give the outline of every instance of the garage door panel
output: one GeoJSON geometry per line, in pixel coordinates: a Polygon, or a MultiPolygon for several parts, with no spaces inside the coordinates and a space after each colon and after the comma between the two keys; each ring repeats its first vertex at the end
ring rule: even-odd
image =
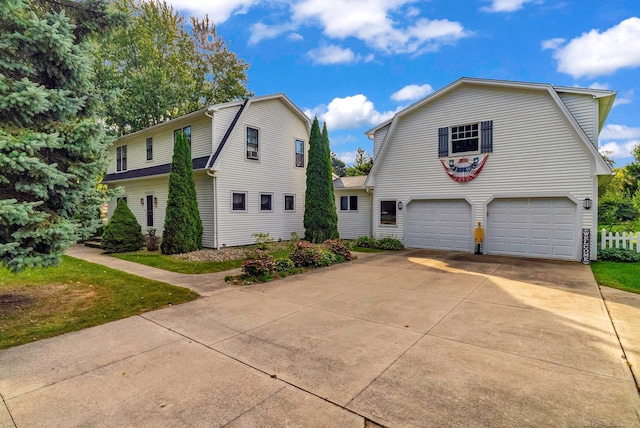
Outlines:
{"type": "Polygon", "coordinates": [[[407,244],[410,247],[464,251],[472,250],[471,231],[471,211],[470,206],[465,200],[447,200],[445,201],[413,201],[408,205],[407,244]]]}
{"type": "Polygon", "coordinates": [[[489,204],[486,244],[488,254],[507,254],[534,257],[550,258],[575,259],[576,247],[576,205],[567,198],[523,198],[519,199],[498,199],[489,204]]]}

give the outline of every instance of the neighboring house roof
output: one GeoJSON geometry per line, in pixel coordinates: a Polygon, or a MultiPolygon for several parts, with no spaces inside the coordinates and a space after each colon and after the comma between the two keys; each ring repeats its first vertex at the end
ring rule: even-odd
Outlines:
{"type": "Polygon", "coordinates": [[[334,180],[333,183],[334,189],[348,189],[361,188],[365,188],[364,186],[367,176],[353,176],[349,177],[340,177],[334,180]]]}
{"type": "MultiPolygon", "coordinates": [[[[609,90],[584,88],[562,87],[556,87],[549,84],[470,78],[463,77],[396,113],[393,117],[366,131],[365,134],[370,137],[374,135],[376,131],[390,124],[391,126],[383,141],[377,158],[382,157],[388,148],[389,142],[393,137],[400,121],[405,116],[444,96],[450,92],[464,85],[474,85],[478,86],[516,88],[545,91],[549,93],[589,151],[594,157],[596,164],[596,175],[603,175],[610,174],[611,170],[602,158],[594,145],[560,98],[558,93],[566,93],[589,94],[599,101],[599,116],[598,131],[600,131],[612,106],[617,92],[609,90]]],[[[374,181],[373,177],[382,162],[376,161],[364,185],[373,187],[374,181]]]]}

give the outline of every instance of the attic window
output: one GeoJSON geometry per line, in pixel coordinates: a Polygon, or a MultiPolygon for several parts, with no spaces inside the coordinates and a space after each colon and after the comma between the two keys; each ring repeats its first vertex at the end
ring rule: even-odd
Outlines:
{"type": "Polygon", "coordinates": [[[259,158],[258,133],[258,129],[249,127],[247,127],[246,136],[246,159],[258,160],[259,158]]]}
{"type": "Polygon", "coordinates": [[[451,153],[477,152],[479,149],[479,123],[471,124],[451,127],[451,153]]]}

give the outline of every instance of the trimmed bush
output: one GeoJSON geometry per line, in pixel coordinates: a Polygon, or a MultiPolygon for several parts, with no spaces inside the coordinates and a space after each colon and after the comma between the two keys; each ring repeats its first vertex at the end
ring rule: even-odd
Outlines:
{"type": "Polygon", "coordinates": [[[275,271],[280,272],[286,272],[291,270],[295,268],[295,264],[294,263],[291,259],[287,258],[283,259],[276,259],[275,262],[275,271]]]}
{"type": "Polygon", "coordinates": [[[346,245],[343,240],[337,239],[330,240],[326,240],[323,244],[326,249],[330,251],[336,255],[341,257],[343,261],[348,261],[352,259],[351,253],[346,245]]]}
{"type": "Polygon", "coordinates": [[[376,239],[366,236],[360,236],[362,237],[358,237],[353,241],[352,245],[357,247],[370,248],[377,248],[377,244],[376,239]]]}
{"type": "Polygon", "coordinates": [[[141,249],[145,244],[140,225],[123,199],[121,199],[118,203],[112,217],[109,222],[105,227],[102,237],[101,246],[106,253],[115,253],[137,251],[141,249]]]}
{"type": "Polygon", "coordinates": [[[159,247],[158,242],[159,244],[159,239],[156,235],[156,229],[154,228],[148,228],[147,231],[147,236],[145,236],[145,240],[146,246],[148,251],[156,251],[159,247]]]}
{"type": "Polygon", "coordinates": [[[640,262],[640,253],[635,251],[626,249],[618,248],[609,248],[607,249],[599,250],[598,255],[598,259],[600,260],[617,262],[634,263],[640,262]]]}
{"type": "Polygon", "coordinates": [[[325,249],[324,250],[320,250],[320,256],[318,260],[314,266],[318,267],[327,266],[338,263],[339,261],[338,256],[329,250],[325,249]]]}
{"type": "Polygon", "coordinates": [[[273,272],[276,268],[276,264],[273,256],[263,250],[257,249],[248,253],[246,258],[242,265],[242,272],[246,275],[257,278],[261,278],[273,272]]]}
{"type": "Polygon", "coordinates": [[[290,259],[292,260],[296,267],[317,266],[322,254],[322,250],[320,247],[305,241],[298,241],[293,246],[293,248],[290,254],[290,259]]]}
{"type": "Polygon", "coordinates": [[[385,250],[391,250],[395,251],[404,249],[403,245],[398,239],[390,237],[387,237],[377,240],[377,248],[385,250]]]}

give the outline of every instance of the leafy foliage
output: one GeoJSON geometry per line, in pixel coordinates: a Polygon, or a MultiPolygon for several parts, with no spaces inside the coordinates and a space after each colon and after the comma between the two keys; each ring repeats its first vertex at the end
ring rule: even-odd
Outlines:
{"type": "Polygon", "coordinates": [[[130,25],[116,32],[100,46],[100,60],[96,66],[97,81],[105,94],[106,107],[105,114],[107,123],[119,134],[133,132],[182,115],[211,104],[226,102],[252,95],[246,88],[248,64],[229,50],[229,44],[218,35],[215,25],[206,16],[202,19],[192,17],[189,22],[165,1],[145,0],[116,0],[115,6],[130,17],[130,25]]]}
{"type": "Polygon", "coordinates": [[[385,250],[390,250],[395,251],[404,249],[404,247],[400,240],[392,237],[385,237],[378,240],[374,238],[366,236],[361,236],[352,241],[352,245],[356,247],[371,248],[385,250]]]}
{"type": "Polygon", "coordinates": [[[242,273],[251,277],[260,278],[273,272],[276,270],[276,265],[274,257],[264,250],[257,249],[248,253],[246,258],[242,265],[242,273]]]}
{"type": "Polygon", "coordinates": [[[306,177],[305,211],[304,216],[305,240],[319,244],[327,239],[334,239],[339,237],[337,226],[337,214],[335,204],[330,156],[328,132],[325,124],[321,135],[318,121],[316,116],[312,124],[309,143],[309,160],[307,168],[306,177]]]}
{"type": "Polygon", "coordinates": [[[371,237],[365,236],[361,236],[352,241],[352,245],[354,246],[368,248],[377,248],[377,243],[376,239],[371,237]]]}
{"type": "Polygon", "coordinates": [[[76,241],[91,237],[100,224],[99,207],[108,198],[96,187],[105,168],[106,150],[108,143],[101,120],[96,115],[100,97],[92,82],[92,39],[111,28],[116,19],[108,12],[106,3],[99,0],[43,2],[12,0],[0,3],[0,125],[0,262],[15,272],[28,267],[56,265],[67,248],[76,241]]]}
{"type": "Polygon", "coordinates": [[[318,246],[308,242],[300,241],[295,244],[290,254],[290,258],[296,267],[300,267],[317,266],[321,258],[322,249],[318,246]]]}
{"type": "Polygon", "coordinates": [[[333,173],[340,177],[343,177],[347,175],[346,172],[346,163],[337,157],[337,154],[331,151],[330,156],[333,173]]]}
{"type": "Polygon", "coordinates": [[[176,139],[169,180],[169,188],[161,250],[162,254],[174,254],[190,252],[201,249],[203,228],[199,212],[190,148],[186,136],[183,132],[179,132],[176,139]]]}
{"type": "Polygon", "coordinates": [[[286,272],[291,270],[295,268],[295,264],[294,263],[291,259],[287,258],[284,258],[280,259],[276,259],[275,262],[275,271],[280,272],[286,272]]]}
{"type": "Polygon", "coordinates": [[[145,242],[147,250],[153,252],[151,251],[155,251],[158,249],[159,245],[158,246],[159,239],[156,235],[156,229],[154,228],[148,228],[147,231],[147,236],[145,236],[145,242]]]}
{"type": "Polygon", "coordinates": [[[348,261],[352,259],[352,256],[350,251],[346,244],[342,240],[338,239],[333,239],[331,240],[327,240],[322,244],[325,248],[343,259],[343,261],[348,261]]]}
{"type": "Polygon", "coordinates": [[[105,228],[102,236],[101,247],[108,253],[115,253],[136,251],[140,249],[144,246],[144,238],[142,234],[140,225],[125,201],[122,198],[118,203],[111,219],[105,228]]]}
{"type": "Polygon", "coordinates": [[[269,233],[255,233],[252,235],[255,239],[255,244],[258,249],[264,250],[268,250],[271,246],[272,243],[273,245],[274,239],[270,237],[269,233]]]}
{"type": "Polygon", "coordinates": [[[354,163],[352,166],[346,168],[345,172],[347,176],[357,176],[368,175],[371,170],[373,166],[373,158],[362,148],[358,147],[357,152],[354,163]]]}
{"type": "Polygon", "coordinates": [[[630,263],[636,263],[640,262],[640,253],[632,250],[620,248],[608,248],[606,249],[602,249],[598,251],[598,259],[608,261],[630,263]]]}

